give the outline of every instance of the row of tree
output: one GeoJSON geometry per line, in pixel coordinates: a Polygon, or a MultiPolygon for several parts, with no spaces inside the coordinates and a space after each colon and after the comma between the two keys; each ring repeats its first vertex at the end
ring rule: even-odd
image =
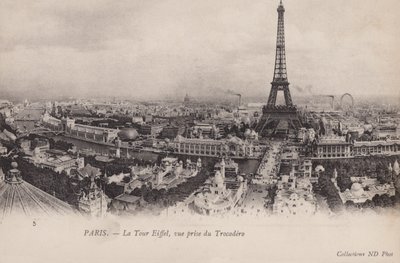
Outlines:
{"type": "MultiPolygon", "coordinates": [[[[37,167],[20,157],[16,160],[18,164],[18,168],[21,172],[21,176],[25,181],[46,192],[49,194],[53,195],[59,199],[72,205],[75,205],[77,202],[77,196],[75,193],[71,183],[71,179],[69,177],[66,173],[57,173],[49,169],[44,169],[37,167]]],[[[2,164],[4,172],[8,171],[11,167],[12,160],[6,158],[0,157],[0,163],[2,164]]]]}
{"type": "Polygon", "coordinates": [[[318,184],[316,188],[315,187],[317,193],[326,198],[327,203],[329,207],[332,212],[339,212],[343,210],[343,204],[337,189],[331,180],[331,178],[328,174],[323,172],[319,177],[318,180],[318,184]]]}
{"type": "Polygon", "coordinates": [[[65,142],[67,141],[57,140],[57,141],[52,138],[49,138],[49,144],[51,149],[55,149],[60,150],[67,152],[67,151],[72,149],[74,145],[71,143],[65,142]]]}

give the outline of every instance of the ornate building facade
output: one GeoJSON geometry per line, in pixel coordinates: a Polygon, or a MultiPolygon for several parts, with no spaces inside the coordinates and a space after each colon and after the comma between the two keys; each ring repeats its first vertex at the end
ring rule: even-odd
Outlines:
{"type": "Polygon", "coordinates": [[[53,131],[63,132],[64,135],[88,141],[91,141],[99,143],[112,143],[118,136],[119,129],[114,129],[84,125],[80,124],[76,124],[74,119],[66,118],[62,118],[61,120],[45,114],[42,119],[43,126],[53,131]]]}
{"type": "Polygon", "coordinates": [[[235,137],[228,139],[215,140],[211,139],[191,139],[178,136],[174,141],[174,151],[179,154],[193,155],[204,156],[211,156],[220,157],[224,156],[231,157],[255,157],[257,152],[258,153],[261,151],[260,146],[256,145],[252,142],[235,137]]]}

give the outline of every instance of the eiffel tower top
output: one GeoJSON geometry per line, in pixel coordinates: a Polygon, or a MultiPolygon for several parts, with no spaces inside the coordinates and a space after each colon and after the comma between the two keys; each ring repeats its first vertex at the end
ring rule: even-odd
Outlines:
{"type": "Polygon", "coordinates": [[[274,72],[273,83],[288,83],[287,75],[286,62],[285,46],[284,23],[284,15],[285,9],[281,0],[277,10],[278,12],[277,38],[276,47],[276,52],[275,65],[274,72]]]}
{"type": "Polygon", "coordinates": [[[284,8],[282,0],[281,0],[277,10],[279,11],[277,12],[284,12],[285,10],[285,8],[284,8]]]}

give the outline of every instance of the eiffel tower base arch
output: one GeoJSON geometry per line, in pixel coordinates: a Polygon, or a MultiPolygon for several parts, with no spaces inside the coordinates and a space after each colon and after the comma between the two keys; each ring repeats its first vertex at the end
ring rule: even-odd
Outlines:
{"type": "Polygon", "coordinates": [[[290,134],[295,132],[302,127],[302,122],[298,112],[295,107],[278,106],[272,107],[266,107],[266,105],[263,109],[263,113],[261,117],[258,122],[255,130],[258,132],[261,137],[286,137],[290,134]]]}

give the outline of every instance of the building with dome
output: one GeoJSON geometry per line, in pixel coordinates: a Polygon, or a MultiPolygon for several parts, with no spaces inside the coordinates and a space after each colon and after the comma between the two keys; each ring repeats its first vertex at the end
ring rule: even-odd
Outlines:
{"type": "Polygon", "coordinates": [[[279,180],[277,184],[278,189],[274,200],[273,209],[273,213],[277,215],[287,216],[306,215],[314,215],[317,211],[317,202],[315,197],[312,191],[312,185],[309,177],[301,178],[291,175],[283,175],[279,180]]]}
{"type": "Polygon", "coordinates": [[[131,141],[136,139],[139,135],[136,129],[132,128],[125,128],[123,129],[117,133],[118,138],[123,141],[131,141]]]}
{"type": "Polygon", "coordinates": [[[193,208],[197,213],[208,215],[225,213],[232,210],[236,206],[242,202],[246,194],[247,190],[247,180],[242,176],[238,176],[234,178],[230,177],[226,177],[225,170],[221,169],[216,171],[214,177],[208,180],[208,182],[202,192],[196,194],[193,203],[193,208]]]}
{"type": "Polygon", "coordinates": [[[372,196],[366,191],[364,189],[360,183],[353,183],[351,187],[351,189],[347,189],[343,192],[338,191],[343,203],[346,203],[347,201],[351,201],[355,203],[363,203],[368,200],[372,200],[372,199],[374,195],[372,196]]]}
{"type": "Polygon", "coordinates": [[[0,166],[0,202],[1,220],[7,217],[15,215],[17,216],[24,215],[30,217],[57,216],[74,215],[76,213],[72,207],[68,204],[45,192],[23,180],[17,163],[13,162],[10,170],[3,174],[2,168],[0,166]]]}
{"type": "Polygon", "coordinates": [[[386,194],[389,196],[394,196],[395,192],[394,183],[383,184],[379,183],[376,178],[362,177],[351,177],[352,184],[350,188],[351,189],[347,189],[343,192],[341,192],[337,184],[337,172],[335,168],[334,174],[331,180],[334,184],[338,190],[339,195],[343,203],[346,203],[347,201],[351,201],[355,203],[363,203],[368,200],[372,200],[375,195],[382,195],[386,194]]]}
{"type": "Polygon", "coordinates": [[[186,92],[186,94],[184,98],[184,102],[183,100],[184,105],[189,105],[191,101],[189,96],[186,92]]]}

